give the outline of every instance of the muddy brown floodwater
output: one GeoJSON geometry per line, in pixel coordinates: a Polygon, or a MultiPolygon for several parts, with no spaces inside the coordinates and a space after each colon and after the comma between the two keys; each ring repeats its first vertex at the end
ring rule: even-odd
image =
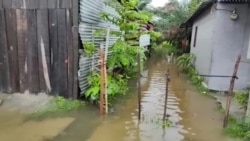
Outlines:
{"type": "Polygon", "coordinates": [[[168,65],[167,61],[164,59],[154,57],[147,62],[147,70],[142,74],[148,77],[142,78],[142,118],[139,123],[137,119],[138,112],[137,103],[137,93],[134,82],[129,83],[131,88],[128,96],[118,101],[115,107],[115,112],[105,117],[98,117],[98,108],[91,106],[87,106],[79,110],[59,118],[46,119],[38,122],[32,121],[28,121],[28,123],[23,123],[18,120],[20,117],[13,115],[9,117],[3,117],[0,113],[0,141],[16,141],[17,138],[11,136],[18,136],[18,141],[39,141],[43,138],[47,137],[46,141],[235,141],[235,139],[228,138],[222,134],[222,128],[223,114],[217,110],[217,103],[213,99],[200,95],[195,89],[178,71],[174,65],[168,65]],[[163,116],[165,89],[165,73],[169,67],[171,80],[169,86],[169,96],[167,108],[167,112],[169,115],[169,120],[173,123],[170,127],[163,129],[161,120],[163,116]]]}

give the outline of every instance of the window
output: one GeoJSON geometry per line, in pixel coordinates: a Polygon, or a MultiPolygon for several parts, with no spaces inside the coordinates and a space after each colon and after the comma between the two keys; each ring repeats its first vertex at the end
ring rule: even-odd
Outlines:
{"type": "Polygon", "coordinates": [[[196,42],[198,29],[198,26],[196,26],[195,29],[195,33],[194,37],[193,46],[194,48],[196,46],[196,42]]]}

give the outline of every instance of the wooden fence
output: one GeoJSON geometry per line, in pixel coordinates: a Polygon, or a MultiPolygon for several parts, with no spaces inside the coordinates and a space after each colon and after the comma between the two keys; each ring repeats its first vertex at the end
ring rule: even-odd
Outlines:
{"type": "Polygon", "coordinates": [[[0,92],[11,93],[19,92],[23,93],[27,91],[34,93],[44,92],[52,94],[58,94],[62,96],[76,98],[78,93],[77,75],[78,67],[78,48],[79,44],[78,33],[78,0],[0,0],[0,92]]]}

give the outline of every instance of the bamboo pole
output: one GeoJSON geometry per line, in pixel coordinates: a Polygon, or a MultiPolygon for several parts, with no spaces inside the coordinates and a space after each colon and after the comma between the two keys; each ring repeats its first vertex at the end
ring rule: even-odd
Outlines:
{"type": "Polygon", "coordinates": [[[235,82],[235,80],[237,77],[237,73],[239,65],[241,59],[241,55],[238,55],[236,63],[235,63],[233,75],[231,79],[230,85],[228,93],[227,101],[226,106],[226,110],[223,124],[223,128],[227,127],[229,114],[231,102],[232,97],[233,93],[234,86],[235,82]]]}
{"type": "Polygon", "coordinates": [[[138,71],[137,74],[137,78],[138,92],[138,120],[142,119],[141,118],[141,66],[140,53],[138,53],[137,56],[137,67],[138,71]]]}
{"type": "Polygon", "coordinates": [[[107,70],[106,65],[108,53],[109,43],[110,31],[110,27],[108,27],[107,30],[106,38],[105,53],[104,68],[105,82],[105,113],[108,114],[108,95],[107,91],[108,87],[107,74],[107,70]]]}
{"type": "Polygon", "coordinates": [[[104,113],[104,106],[103,108],[104,104],[104,98],[105,88],[105,84],[104,80],[105,82],[104,78],[105,80],[104,76],[105,78],[104,73],[104,54],[103,45],[101,45],[100,50],[100,92],[99,107],[100,115],[103,115],[104,113]]]}
{"type": "Polygon", "coordinates": [[[164,122],[166,120],[167,114],[167,107],[168,93],[168,87],[170,79],[169,76],[169,71],[168,69],[166,76],[166,84],[165,97],[164,109],[163,120],[164,122]]]}

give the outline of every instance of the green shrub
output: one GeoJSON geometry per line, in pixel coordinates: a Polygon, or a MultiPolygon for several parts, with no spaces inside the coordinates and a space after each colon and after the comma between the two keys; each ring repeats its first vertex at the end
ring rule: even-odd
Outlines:
{"type": "MultiPolygon", "coordinates": [[[[108,72],[107,80],[108,84],[107,91],[109,97],[109,101],[113,99],[114,99],[114,97],[121,94],[124,95],[127,91],[128,90],[127,85],[127,78],[124,78],[123,75],[121,75],[117,74],[113,75],[109,73],[108,72]]],[[[89,87],[86,91],[85,93],[85,97],[89,99],[91,101],[97,101],[99,100],[100,88],[100,76],[98,72],[94,71],[91,71],[87,79],[88,81],[89,87]]]]}
{"type": "Polygon", "coordinates": [[[187,54],[183,54],[183,55],[178,57],[177,60],[177,66],[186,74],[187,74],[188,77],[192,83],[193,84],[195,85],[200,92],[205,92],[208,90],[202,85],[204,84],[202,84],[205,79],[203,78],[205,77],[198,76],[198,74],[193,65],[192,62],[195,58],[196,57],[192,54],[185,53],[187,54]]]}
{"type": "Polygon", "coordinates": [[[185,72],[189,71],[189,72],[193,71],[192,72],[194,71],[190,69],[194,68],[192,62],[195,58],[196,57],[192,54],[186,53],[182,55],[177,58],[177,66],[179,67],[185,72]]]}
{"type": "Polygon", "coordinates": [[[245,141],[249,141],[250,137],[250,123],[247,123],[243,120],[239,120],[233,117],[231,117],[230,116],[228,125],[224,130],[224,131],[226,134],[231,136],[234,137],[243,139],[245,141]]]}
{"type": "Polygon", "coordinates": [[[47,115],[56,113],[61,112],[67,112],[78,108],[84,105],[84,103],[83,101],[67,99],[63,97],[59,96],[55,97],[45,106],[45,107],[34,112],[33,112],[31,116],[34,117],[42,117],[47,115]]]}
{"type": "Polygon", "coordinates": [[[247,90],[242,90],[240,91],[236,91],[234,97],[239,104],[241,104],[241,105],[245,110],[247,107],[249,96],[249,91],[247,90]]]}

